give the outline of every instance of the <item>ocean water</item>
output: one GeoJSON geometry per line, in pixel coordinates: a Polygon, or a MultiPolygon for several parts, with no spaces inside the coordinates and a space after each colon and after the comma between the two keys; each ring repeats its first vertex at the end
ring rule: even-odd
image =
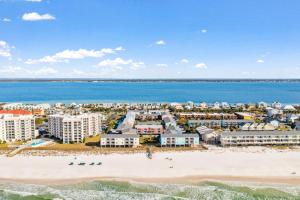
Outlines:
{"type": "Polygon", "coordinates": [[[258,185],[251,186],[239,185],[234,185],[212,182],[205,182],[193,185],[173,184],[154,184],[132,183],[121,182],[101,181],[96,181],[84,183],[58,186],[49,186],[26,184],[0,183],[0,199],[3,200],[58,200],[113,200],[168,200],[293,200],[300,199],[300,186],[290,186],[274,185],[270,186],[258,185]]]}
{"type": "Polygon", "coordinates": [[[224,101],[232,103],[236,103],[240,102],[247,103],[263,101],[268,102],[279,101],[283,103],[300,103],[300,82],[0,82],[0,102],[32,102],[30,103],[47,102],[51,103],[58,102],[70,103],[73,102],[79,103],[108,102],[184,102],[191,101],[198,102],[203,101],[211,103],[218,101],[224,101]]]}

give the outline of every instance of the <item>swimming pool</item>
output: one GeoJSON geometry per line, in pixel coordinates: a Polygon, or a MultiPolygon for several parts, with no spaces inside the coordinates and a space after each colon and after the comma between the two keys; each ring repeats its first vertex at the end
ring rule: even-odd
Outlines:
{"type": "Polygon", "coordinates": [[[44,144],[48,141],[46,141],[42,139],[35,139],[37,140],[33,140],[29,145],[29,146],[34,147],[36,147],[44,144]]]}

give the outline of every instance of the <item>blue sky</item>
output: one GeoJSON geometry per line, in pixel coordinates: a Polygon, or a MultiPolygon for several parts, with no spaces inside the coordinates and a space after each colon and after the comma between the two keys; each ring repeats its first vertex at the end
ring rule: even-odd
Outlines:
{"type": "Polygon", "coordinates": [[[83,78],[300,78],[300,0],[294,0],[185,0],[61,0],[0,0],[0,78],[78,77],[83,78]]]}

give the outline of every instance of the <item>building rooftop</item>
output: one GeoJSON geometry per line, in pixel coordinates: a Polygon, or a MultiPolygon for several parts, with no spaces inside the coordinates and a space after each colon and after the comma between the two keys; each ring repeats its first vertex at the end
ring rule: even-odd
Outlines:
{"type": "Polygon", "coordinates": [[[140,125],[135,125],[135,128],[162,128],[163,126],[162,125],[154,124],[138,124],[140,125]]]}
{"type": "Polygon", "coordinates": [[[249,123],[254,121],[255,120],[251,120],[235,119],[230,119],[222,120],[224,119],[217,120],[203,119],[199,120],[201,119],[197,120],[188,120],[188,123],[192,123],[205,122],[243,122],[247,123],[247,122],[249,123]]]}
{"type": "Polygon", "coordinates": [[[6,114],[21,115],[32,115],[32,112],[25,110],[19,109],[15,109],[17,110],[0,110],[0,114],[6,114]]]}
{"type": "Polygon", "coordinates": [[[135,134],[105,134],[101,135],[101,138],[139,138],[139,135],[135,134]]]}
{"type": "Polygon", "coordinates": [[[194,137],[199,138],[199,135],[197,134],[162,134],[159,136],[163,138],[170,137],[179,137],[183,138],[188,137],[194,137]]]}
{"type": "Polygon", "coordinates": [[[232,136],[249,136],[264,135],[262,136],[271,135],[300,135],[300,131],[234,131],[232,132],[223,132],[221,135],[221,137],[232,136]]]}

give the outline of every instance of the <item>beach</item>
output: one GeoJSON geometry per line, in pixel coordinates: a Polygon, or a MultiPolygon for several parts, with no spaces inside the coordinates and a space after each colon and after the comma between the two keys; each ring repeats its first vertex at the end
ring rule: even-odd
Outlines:
{"type": "Polygon", "coordinates": [[[294,149],[282,150],[263,147],[249,147],[239,148],[237,147],[225,148],[212,147],[207,150],[197,151],[175,152],[160,152],[154,153],[152,159],[147,158],[145,153],[117,154],[100,154],[86,155],[78,153],[74,154],[69,154],[42,156],[31,156],[25,153],[11,157],[4,155],[0,155],[0,178],[2,181],[23,182],[28,183],[57,184],[77,182],[92,180],[117,180],[162,183],[190,183],[208,180],[231,181],[296,184],[300,184],[300,149],[296,148],[294,149]],[[85,162],[84,166],[77,164],[85,162]],[[97,165],[100,161],[102,165],[97,165]]]}

